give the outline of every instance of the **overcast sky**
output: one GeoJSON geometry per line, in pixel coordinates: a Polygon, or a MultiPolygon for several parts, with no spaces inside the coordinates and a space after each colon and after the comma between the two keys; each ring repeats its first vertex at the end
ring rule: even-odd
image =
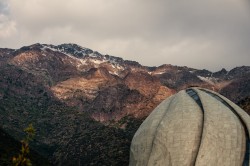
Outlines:
{"type": "Polygon", "coordinates": [[[107,54],[121,57],[125,59],[137,61],[143,65],[154,66],[158,66],[162,64],[169,64],[192,67],[200,69],[205,68],[214,71],[220,70],[222,68],[230,69],[242,65],[250,65],[250,3],[246,0],[0,0],[0,47],[17,48],[26,45],[30,45],[36,43],[57,44],[68,43],[75,43],[88,48],[98,51],[103,54],[107,54]]]}

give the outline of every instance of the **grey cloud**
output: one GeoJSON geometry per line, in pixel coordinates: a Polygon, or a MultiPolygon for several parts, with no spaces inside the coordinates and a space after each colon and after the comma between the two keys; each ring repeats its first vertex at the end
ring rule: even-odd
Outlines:
{"type": "Polygon", "coordinates": [[[178,1],[166,0],[109,0],[105,1],[99,0],[73,0],[69,1],[55,0],[25,0],[21,1],[9,0],[10,16],[16,22],[18,29],[18,33],[2,43],[0,39],[0,45],[4,44],[8,47],[17,47],[38,42],[57,44],[65,42],[75,42],[83,46],[92,48],[103,53],[112,54],[116,56],[121,56],[126,59],[136,60],[145,65],[160,65],[163,63],[168,63],[178,65],[183,65],[200,68],[207,68],[211,70],[217,70],[223,67],[230,68],[241,65],[250,65],[249,47],[250,39],[250,6],[246,5],[248,0],[229,1],[225,0],[192,0],[186,1],[182,0],[178,1]],[[12,41],[15,36],[18,40],[12,41]]]}
{"type": "Polygon", "coordinates": [[[11,19],[9,10],[9,6],[7,2],[8,2],[7,0],[3,0],[1,1],[0,2],[0,44],[5,41],[6,37],[8,40],[9,38],[12,34],[16,32],[15,22],[12,20],[11,19]]]}
{"type": "Polygon", "coordinates": [[[1,0],[0,3],[0,14],[4,14],[5,15],[9,14],[9,10],[7,0],[1,0]]]}

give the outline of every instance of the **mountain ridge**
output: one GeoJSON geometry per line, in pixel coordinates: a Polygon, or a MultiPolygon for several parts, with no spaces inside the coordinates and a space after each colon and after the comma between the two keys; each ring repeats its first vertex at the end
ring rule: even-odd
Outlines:
{"type": "Polygon", "coordinates": [[[182,66],[175,66],[167,64],[156,67],[144,66],[135,61],[129,61],[121,58],[103,54],[75,44],[62,44],[57,46],[44,44],[35,44],[15,49],[0,48],[0,118],[0,126],[16,139],[20,139],[22,135],[22,129],[32,122],[37,131],[35,141],[31,144],[32,148],[48,158],[53,164],[68,163],[77,163],[109,165],[119,164],[128,166],[129,146],[134,133],[141,123],[161,101],[181,90],[193,86],[198,86],[214,90],[224,95],[236,103],[241,102],[246,108],[246,102],[250,94],[250,66],[237,67],[229,71],[223,69],[217,72],[212,72],[205,69],[201,70],[182,66]],[[116,143],[109,141],[115,139],[116,143]],[[102,138],[106,138],[104,142],[102,138]]]}

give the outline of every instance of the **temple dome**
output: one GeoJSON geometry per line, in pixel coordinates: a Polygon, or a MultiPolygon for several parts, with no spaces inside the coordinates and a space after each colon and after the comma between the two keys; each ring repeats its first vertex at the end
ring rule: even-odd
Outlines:
{"type": "Polygon", "coordinates": [[[180,92],[168,98],[155,108],[155,109],[146,119],[141,125],[135,134],[133,138],[130,150],[130,166],[188,166],[192,165],[201,166],[238,166],[243,165],[249,166],[249,155],[250,145],[249,140],[250,118],[248,114],[234,103],[219,94],[209,90],[200,88],[191,88],[189,89],[180,91],[180,92]]]}

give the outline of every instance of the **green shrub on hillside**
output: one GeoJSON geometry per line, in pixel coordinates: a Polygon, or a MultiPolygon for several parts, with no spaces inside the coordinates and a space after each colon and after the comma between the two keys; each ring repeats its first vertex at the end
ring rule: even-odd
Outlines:
{"type": "Polygon", "coordinates": [[[35,131],[31,123],[25,130],[24,130],[27,135],[26,138],[21,141],[21,145],[22,144],[20,152],[17,157],[13,157],[12,162],[14,166],[30,166],[32,165],[30,159],[28,157],[29,152],[30,154],[29,143],[29,142],[33,140],[35,133],[35,131]]]}

